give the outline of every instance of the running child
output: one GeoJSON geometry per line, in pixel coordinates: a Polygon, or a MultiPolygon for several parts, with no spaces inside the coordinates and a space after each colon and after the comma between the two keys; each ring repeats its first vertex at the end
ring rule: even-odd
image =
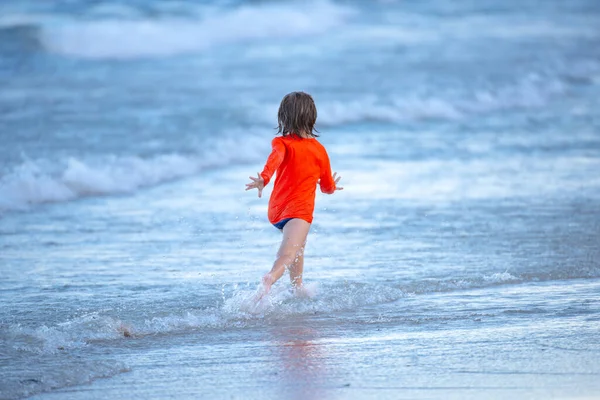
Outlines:
{"type": "Polygon", "coordinates": [[[341,178],[334,172],[332,176],[328,154],[323,146],[317,141],[314,127],[317,116],[316,106],[311,96],[303,92],[293,92],[286,95],[281,102],[278,113],[278,136],[272,140],[272,151],[262,172],[251,178],[251,182],[246,185],[246,190],[258,189],[258,197],[262,197],[262,191],[276,172],[274,187],[269,201],[268,212],[269,221],[283,233],[282,242],[271,270],[262,279],[263,289],[261,297],[268,293],[272,285],[284,274],[285,270],[289,270],[291,283],[297,291],[303,291],[302,280],[304,257],[304,250],[308,234],[313,218],[316,188],[318,183],[323,193],[331,194],[338,190],[343,190],[337,184],[341,178]]]}

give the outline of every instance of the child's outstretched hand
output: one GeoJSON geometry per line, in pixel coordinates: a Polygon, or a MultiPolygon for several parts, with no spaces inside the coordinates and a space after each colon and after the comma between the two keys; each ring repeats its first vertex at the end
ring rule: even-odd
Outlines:
{"type": "Polygon", "coordinates": [[[333,179],[336,186],[336,189],[334,190],[343,190],[343,187],[338,187],[338,182],[340,181],[341,177],[342,176],[337,176],[337,172],[334,172],[333,175],[333,179]]]}
{"type": "Polygon", "coordinates": [[[262,196],[262,191],[264,187],[264,181],[262,177],[261,178],[260,173],[257,173],[257,178],[255,178],[251,176],[249,178],[253,181],[247,184],[246,185],[246,189],[244,190],[258,189],[258,197],[261,198],[262,196]]]}

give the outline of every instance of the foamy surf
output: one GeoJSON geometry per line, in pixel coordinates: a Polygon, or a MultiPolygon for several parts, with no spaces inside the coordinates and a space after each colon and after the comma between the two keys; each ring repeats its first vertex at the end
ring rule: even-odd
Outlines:
{"type": "Polygon", "coordinates": [[[12,171],[0,178],[0,210],[22,209],[33,204],[67,201],[82,197],[133,192],[138,189],[194,174],[209,165],[201,159],[174,154],[169,154],[146,159],[138,157],[111,157],[103,162],[82,160],[74,157],[69,158],[63,163],[52,163],[29,161],[15,167],[12,171]]]}
{"type": "MultiPolygon", "coordinates": [[[[316,99],[319,111],[318,126],[333,127],[369,122],[388,123],[392,124],[405,122],[424,121],[454,121],[467,119],[474,115],[483,115],[501,111],[536,109],[542,108],[566,91],[567,85],[560,76],[543,77],[532,73],[520,80],[494,90],[474,88],[471,93],[447,94],[440,92],[433,96],[426,96],[407,93],[390,96],[384,96],[372,94],[365,95],[349,100],[324,100],[316,99]]],[[[250,105],[250,115],[260,117],[264,123],[271,123],[279,105],[274,103],[266,105],[250,105]]]]}
{"type": "Polygon", "coordinates": [[[9,325],[3,330],[5,335],[12,337],[14,341],[13,348],[21,352],[40,354],[56,354],[64,351],[84,348],[94,341],[105,341],[116,340],[131,336],[137,329],[132,328],[131,324],[120,319],[100,312],[95,312],[52,325],[44,325],[37,327],[30,327],[19,325],[9,325]]]}
{"type": "Polygon", "coordinates": [[[257,159],[258,155],[264,151],[262,141],[257,140],[254,134],[246,134],[243,141],[230,137],[223,137],[213,143],[206,144],[195,154],[166,153],[148,157],[132,156],[99,155],[93,158],[71,157],[60,160],[35,160],[27,159],[0,176],[0,211],[27,209],[30,205],[71,201],[79,198],[106,195],[132,193],[140,189],[195,175],[207,169],[235,164],[243,164],[257,159]],[[234,150],[242,143],[246,151],[240,152],[234,150]]]}
{"type": "Polygon", "coordinates": [[[311,1],[301,8],[286,4],[275,4],[249,5],[231,9],[219,9],[192,7],[186,8],[187,16],[164,16],[160,18],[126,17],[121,9],[118,20],[107,15],[99,19],[82,22],[63,19],[61,24],[42,24],[43,42],[48,51],[63,55],[82,58],[101,59],[111,58],[126,59],[145,57],[159,57],[200,52],[218,45],[252,42],[258,40],[309,36],[323,33],[341,25],[355,12],[351,9],[328,1],[311,1]]]}
{"type": "MultiPolygon", "coordinates": [[[[0,325],[1,334],[11,337],[14,349],[23,352],[42,354],[53,354],[66,350],[80,349],[99,341],[117,341],[134,339],[156,334],[165,335],[197,330],[252,327],[261,324],[263,319],[279,320],[294,316],[337,313],[376,305],[380,306],[398,301],[408,296],[464,291],[472,289],[490,288],[505,285],[551,281],[555,279],[554,274],[521,276],[506,271],[496,273],[457,278],[430,278],[398,285],[388,284],[369,284],[353,281],[344,281],[333,284],[305,283],[304,288],[301,292],[293,289],[289,284],[280,282],[274,285],[269,293],[265,295],[260,284],[253,290],[235,289],[225,296],[218,306],[195,309],[190,305],[181,304],[183,311],[175,314],[170,310],[156,310],[144,316],[129,315],[117,317],[109,311],[89,313],[54,325],[44,325],[37,327],[29,327],[18,325],[0,325]]],[[[588,273],[573,271],[570,276],[557,276],[558,280],[587,278],[588,273]]],[[[597,268],[594,276],[600,272],[597,268]]]]}
{"type": "Polygon", "coordinates": [[[283,283],[275,284],[269,293],[259,298],[260,287],[254,290],[236,289],[218,306],[195,309],[190,305],[181,305],[183,311],[175,314],[170,310],[155,310],[142,316],[121,310],[119,317],[109,311],[89,313],[52,325],[44,325],[37,327],[28,327],[20,325],[6,325],[0,328],[1,333],[12,338],[13,349],[18,351],[39,354],[54,354],[67,350],[82,349],[97,342],[105,342],[131,340],[157,334],[164,335],[200,330],[207,330],[229,328],[241,328],[260,325],[265,318],[279,320],[294,316],[338,312],[375,304],[382,304],[394,301],[404,296],[403,291],[393,287],[381,285],[371,285],[349,282],[331,286],[310,282],[305,284],[304,290],[298,291],[283,283]]]}
{"type": "Polygon", "coordinates": [[[290,305],[291,308],[294,302],[298,304],[303,301],[313,299],[317,296],[319,286],[317,282],[306,284],[301,288],[286,287],[283,285],[276,285],[266,294],[263,286],[259,285],[255,291],[240,291],[236,293],[230,298],[226,300],[223,306],[224,311],[230,313],[234,313],[238,311],[252,315],[264,315],[274,311],[276,307],[290,305]]]}
{"type": "Polygon", "coordinates": [[[89,384],[99,379],[106,379],[130,371],[129,367],[121,362],[115,360],[95,361],[83,361],[75,357],[71,358],[64,356],[66,363],[59,368],[52,368],[53,360],[46,358],[37,358],[38,367],[35,373],[31,372],[29,366],[31,359],[13,359],[13,370],[19,372],[18,379],[4,380],[0,386],[0,397],[4,400],[12,400],[21,399],[41,393],[56,390],[67,387],[89,384]]]}

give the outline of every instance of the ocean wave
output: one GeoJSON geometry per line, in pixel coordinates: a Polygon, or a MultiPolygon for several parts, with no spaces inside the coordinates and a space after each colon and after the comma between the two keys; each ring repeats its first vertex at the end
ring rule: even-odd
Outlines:
{"type": "Polygon", "coordinates": [[[591,17],[579,16],[575,19],[570,18],[551,20],[537,16],[529,16],[525,18],[521,15],[507,19],[506,15],[469,15],[454,19],[450,19],[440,22],[440,35],[453,37],[457,39],[464,38],[470,38],[474,36],[502,39],[513,39],[522,40],[526,38],[558,38],[571,37],[596,38],[598,31],[592,27],[596,24],[591,17]]]}
{"type": "Polygon", "coordinates": [[[247,151],[241,152],[231,152],[240,145],[238,140],[222,138],[216,145],[208,146],[199,154],[189,155],[175,153],[158,155],[147,158],[136,156],[111,156],[107,155],[89,160],[73,157],[58,161],[36,160],[28,160],[17,166],[0,178],[0,211],[15,210],[24,210],[35,204],[63,202],[91,196],[131,193],[143,188],[194,175],[208,168],[213,168],[235,163],[244,163],[257,160],[259,141],[248,140],[245,147],[247,151]]]}
{"type": "Polygon", "coordinates": [[[452,42],[483,38],[487,39],[514,40],[549,38],[580,38],[589,39],[596,38],[598,34],[594,17],[581,15],[560,19],[551,19],[538,15],[529,15],[525,18],[522,14],[496,14],[487,12],[481,13],[455,13],[451,16],[429,15],[407,12],[405,7],[391,8],[382,22],[375,26],[365,26],[355,30],[352,38],[356,40],[373,39],[380,43],[398,43],[410,45],[419,45],[424,43],[438,41],[448,41],[452,42]]]}
{"type": "MultiPolygon", "coordinates": [[[[450,102],[440,98],[419,98],[415,97],[393,98],[384,98],[374,95],[367,95],[363,97],[348,101],[320,101],[315,99],[318,111],[317,126],[332,127],[363,122],[373,122],[394,123],[413,120],[454,120],[462,118],[462,112],[458,107],[450,102]]],[[[264,105],[248,105],[250,117],[265,124],[274,125],[274,118],[277,114],[278,104],[273,103],[264,105]]]]}
{"type": "Polygon", "coordinates": [[[100,162],[86,161],[73,157],[54,165],[41,161],[28,161],[14,168],[11,172],[0,179],[0,210],[24,209],[33,204],[67,201],[89,196],[132,192],[140,188],[191,175],[201,170],[207,163],[191,157],[175,154],[169,154],[147,159],[136,157],[116,157],[100,162]]]}
{"type": "Polygon", "coordinates": [[[27,327],[16,324],[0,326],[0,336],[15,351],[38,354],[53,354],[68,350],[82,349],[97,342],[117,341],[156,335],[178,334],[192,331],[218,329],[246,329],[264,325],[265,320],[275,321],[287,319],[294,316],[343,313],[395,302],[404,298],[437,293],[457,292],[474,289],[490,288],[503,285],[537,284],[541,282],[559,281],[585,278],[590,276],[598,277],[598,268],[592,273],[579,273],[575,268],[568,274],[557,276],[553,273],[523,274],[506,272],[479,274],[470,277],[422,279],[414,282],[369,284],[357,281],[343,281],[322,284],[308,283],[306,293],[301,296],[296,295],[287,284],[276,284],[271,292],[259,301],[253,301],[259,289],[241,288],[236,285],[222,297],[219,305],[198,309],[181,304],[182,311],[175,313],[169,310],[148,309],[144,311],[136,310],[131,320],[123,315],[124,310],[120,311],[121,317],[112,316],[110,311],[92,312],[51,326],[27,327]]]}
{"type": "Polygon", "coordinates": [[[308,296],[298,297],[283,284],[274,286],[270,294],[263,299],[258,306],[249,311],[244,305],[255,296],[257,290],[237,289],[224,299],[221,305],[198,310],[183,307],[183,311],[174,314],[170,311],[150,310],[144,314],[137,311],[134,321],[110,315],[110,311],[88,313],[50,326],[28,327],[17,324],[0,327],[0,337],[6,338],[13,351],[37,354],[56,354],[65,351],[82,349],[96,342],[116,341],[155,335],[173,334],[202,329],[244,328],[261,324],[265,318],[273,320],[284,319],[294,315],[302,315],[350,310],[372,305],[392,302],[404,296],[403,290],[392,286],[372,285],[355,282],[345,282],[341,284],[328,286],[322,290],[315,284],[307,284],[308,296]]]}
{"type": "Polygon", "coordinates": [[[458,119],[462,117],[462,113],[456,106],[445,100],[441,99],[398,98],[387,101],[381,101],[373,95],[363,99],[345,103],[341,102],[333,102],[325,103],[319,106],[319,116],[318,123],[324,126],[334,126],[366,121],[385,122],[399,122],[411,120],[450,119],[458,119]]]}
{"type": "Polygon", "coordinates": [[[47,50],[53,53],[84,58],[121,58],[156,57],[198,52],[217,45],[245,42],[270,38],[300,37],[322,33],[342,24],[353,11],[349,8],[326,1],[315,1],[300,7],[296,4],[270,4],[242,6],[234,9],[220,10],[206,9],[188,13],[187,17],[164,16],[159,18],[122,18],[109,17],[84,21],[66,20],[59,24],[44,24],[42,28],[43,41],[47,50]]]}
{"type": "Polygon", "coordinates": [[[88,361],[73,359],[59,365],[53,360],[45,360],[36,359],[37,366],[35,372],[32,372],[31,359],[23,360],[12,357],[10,370],[4,375],[2,385],[0,385],[0,397],[4,400],[12,400],[21,399],[41,393],[48,392],[62,388],[88,384],[98,379],[109,378],[131,370],[121,362],[111,360],[103,361],[88,361]]]}
{"type": "Polygon", "coordinates": [[[418,294],[459,291],[471,289],[476,289],[486,287],[491,287],[500,285],[521,283],[527,281],[521,277],[516,276],[506,271],[505,272],[461,278],[451,278],[435,279],[433,278],[405,285],[403,288],[407,293],[418,294]]]}
{"type": "Polygon", "coordinates": [[[407,296],[440,292],[457,291],[515,283],[520,283],[525,280],[506,272],[460,279],[428,279],[410,284],[371,284],[355,281],[344,281],[331,284],[308,283],[306,294],[298,297],[286,284],[276,284],[268,295],[258,302],[252,301],[260,289],[236,288],[224,296],[220,305],[201,309],[185,309],[179,313],[152,311],[141,319],[133,320],[122,319],[99,312],[87,314],[53,326],[43,326],[36,328],[28,328],[17,325],[10,326],[9,330],[13,345],[17,350],[41,354],[55,353],[67,349],[75,349],[84,347],[96,341],[121,340],[132,337],[141,337],[160,334],[170,334],[202,329],[244,328],[263,323],[263,319],[278,320],[301,315],[328,314],[360,309],[366,307],[394,302],[407,296]]]}
{"type": "MultiPolygon", "coordinates": [[[[498,111],[523,110],[541,108],[547,105],[552,99],[565,92],[565,85],[562,80],[555,78],[545,79],[533,73],[521,81],[495,90],[477,90],[470,94],[459,97],[446,96],[442,93],[437,97],[430,97],[411,95],[389,97],[371,94],[356,99],[345,101],[321,101],[317,98],[318,117],[317,122],[318,126],[332,127],[364,122],[397,123],[411,121],[436,120],[460,120],[474,115],[490,113],[498,111]]],[[[278,104],[273,103],[265,105],[248,105],[249,111],[253,119],[257,119],[266,124],[273,124],[273,115],[276,115],[278,104]]]]}
{"type": "MultiPolygon", "coordinates": [[[[26,327],[20,324],[0,325],[0,351],[11,359],[10,372],[0,387],[0,399],[17,399],[59,388],[89,383],[97,379],[111,377],[129,370],[127,366],[121,362],[109,359],[101,360],[87,360],[71,353],[74,351],[83,350],[91,340],[108,340],[123,337],[122,324],[118,319],[106,316],[101,316],[97,313],[93,313],[51,326],[26,327]],[[32,372],[30,363],[32,353],[39,362],[36,370],[32,372]],[[56,369],[56,364],[58,355],[64,362],[56,369]]],[[[0,368],[0,374],[7,371],[0,368]]]]}
{"type": "Polygon", "coordinates": [[[55,354],[65,350],[83,348],[90,342],[96,340],[111,340],[122,338],[127,326],[119,319],[94,313],[90,313],[59,324],[54,326],[41,326],[34,328],[17,325],[10,325],[6,334],[10,339],[13,348],[19,351],[38,354],[55,354]]]}
{"type": "MultiPolygon", "coordinates": [[[[533,314],[546,311],[533,308],[525,309],[514,307],[478,311],[455,309],[448,313],[415,313],[417,296],[430,293],[460,291],[506,285],[516,285],[554,279],[550,273],[536,277],[506,272],[480,274],[459,279],[428,279],[410,284],[385,283],[371,284],[354,281],[341,281],[319,285],[308,283],[308,296],[298,297],[284,284],[275,285],[271,293],[250,311],[245,305],[257,292],[252,290],[234,288],[219,305],[202,309],[182,305],[182,311],[174,312],[170,309],[142,308],[136,306],[129,319],[123,315],[126,310],[119,309],[120,319],[110,309],[85,314],[50,326],[28,327],[17,324],[0,324],[0,336],[4,352],[13,359],[12,370],[24,370],[17,380],[7,381],[0,391],[2,398],[18,398],[49,390],[50,384],[55,388],[87,383],[101,377],[109,377],[129,370],[123,363],[111,360],[97,361],[86,361],[78,356],[92,346],[146,338],[216,330],[241,331],[261,327],[279,320],[286,320],[293,316],[310,315],[322,315],[346,318],[368,324],[412,324],[435,323],[467,318],[494,317],[500,314],[521,313],[533,314]],[[28,377],[26,365],[33,354],[39,359],[49,359],[52,366],[58,354],[62,360],[73,358],[73,363],[56,371],[51,368],[45,368],[34,377],[28,377]],[[410,309],[397,308],[395,302],[410,299],[411,305],[410,309]],[[362,311],[374,308],[381,311],[376,319],[362,311]],[[387,303],[392,304],[393,316],[381,307],[387,303]]],[[[522,289],[529,294],[533,291],[522,289]]]]}

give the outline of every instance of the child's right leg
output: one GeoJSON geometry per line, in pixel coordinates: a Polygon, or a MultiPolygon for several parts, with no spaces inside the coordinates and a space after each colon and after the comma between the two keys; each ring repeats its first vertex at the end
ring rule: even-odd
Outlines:
{"type": "Polygon", "coordinates": [[[311,224],[303,220],[295,218],[289,221],[283,228],[283,239],[273,266],[270,272],[264,276],[262,281],[265,293],[268,293],[271,287],[284,273],[287,267],[290,269],[291,279],[294,279],[293,284],[297,285],[301,285],[302,281],[303,255],[307,237],[311,224]]]}

